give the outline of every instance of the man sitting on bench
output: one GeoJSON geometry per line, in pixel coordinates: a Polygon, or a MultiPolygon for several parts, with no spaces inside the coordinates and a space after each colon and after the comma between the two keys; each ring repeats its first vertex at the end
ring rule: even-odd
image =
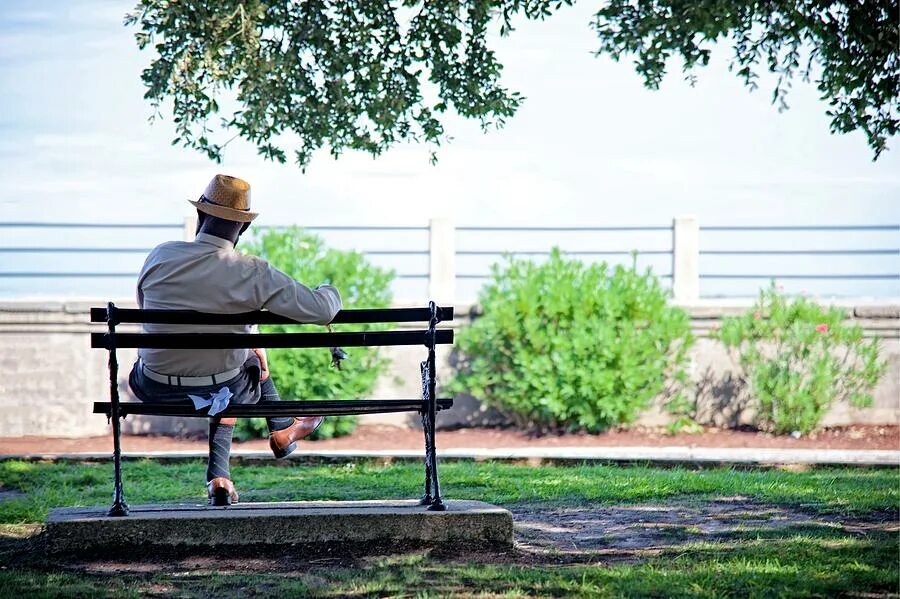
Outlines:
{"type": "MultiPolygon", "coordinates": [[[[323,285],[311,290],[257,257],[243,255],[234,249],[239,238],[258,214],[250,212],[250,185],[235,177],[216,175],[197,201],[190,201],[198,210],[198,231],[194,242],[175,241],[163,243],[150,252],[139,275],[137,286],[137,301],[140,309],[189,310],[214,313],[237,313],[265,309],[301,322],[327,325],[342,308],[340,294],[332,285],[323,285]]],[[[229,472],[230,447],[236,419],[214,417],[230,403],[253,403],[280,399],[269,372],[264,349],[181,350],[180,349],[139,349],[139,357],[129,376],[130,387],[139,399],[146,402],[193,402],[198,410],[209,406],[209,454],[206,478],[209,500],[212,505],[227,505],[239,499],[229,472]]],[[[267,418],[271,448],[276,458],[288,456],[296,447],[296,441],[312,433],[322,423],[323,417],[267,418]]],[[[144,331],[151,333],[205,332],[251,333],[252,325],[208,326],[187,330],[184,325],[144,324],[144,331]]]]}

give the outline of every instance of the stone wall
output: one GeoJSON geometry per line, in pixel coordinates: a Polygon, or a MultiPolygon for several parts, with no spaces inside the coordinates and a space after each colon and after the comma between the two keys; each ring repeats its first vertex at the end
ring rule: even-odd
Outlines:
{"type": "MultiPolygon", "coordinates": [[[[747,389],[736,385],[729,375],[736,367],[721,344],[708,336],[710,328],[717,325],[723,316],[740,314],[746,310],[750,302],[734,302],[730,305],[700,305],[686,306],[692,317],[692,326],[697,342],[691,353],[691,377],[694,382],[700,408],[699,418],[708,424],[731,427],[752,422],[752,402],[747,389]]],[[[888,360],[887,371],[874,392],[875,401],[870,408],[856,409],[846,404],[835,404],[822,421],[822,426],[835,426],[855,424],[900,424],[900,304],[856,304],[843,301],[839,306],[845,309],[849,321],[862,326],[865,337],[881,337],[882,356],[888,360]]],[[[661,425],[668,422],[668,416],[658,406],[642,416],[640,424],[661,425]]]]}
{"type": "MultiPolygon", "coordinates": [[[[92,413],[93,401],[108,401],[109,388],[106,351],[90,349],[89,332],[105,330],[103,326],[89,324],[88,307],[104,304],[100,301],[56,302],[0,301],[0,437],[31,435],[82,437],[106,434],[109,430],[105,417],[92,413]]],[[[897,424],[900,420],[900,304],[876,305],[845,304],[849,317],[863,326],[867,335],[882,337],[884,354],[890,362],[889,371],[877,389],[875,406],[861,411],[838,405],[827,415],[826,424],[897,424]]],[[[725,314],[740,312],[742,304],[707,304],[686,306],[692,314],[694,330],[700,339],[692,355],[692,375],[700,384],[710,421],[725,424],[746,421],[746,412],[740,409],[740,392],[733,389],[722,379],[730,363],[721,347],[706,337],[707,330],[725,314]]],[[[381,377],[373,398],[416,398],[420,392],[418,364],[424,357],[424,349],[417,347],[385,348],[394,366],[381,377]]],[[[175,434],[206,431],[204,418],[188,419],[128,417],[122,429],[129,432],[175,434]]],[[[469,397],[457,397],[454,409],[439,416],[439,423],[444,427],[501,422],[503,417],[469,397]]],[[[133,350],[120,350],[119,388],[124,401],[134,400],[127,391],[126,377],[135,355],[133,350]]],[[[365,417],[365,421],[417,427],[417,415],[385,414],[365,417]]],[[[451,352],[446,348],[439,352],[439,379],[451,374],[451,352]]],[[[641,418],[641,424],[664,424],[667,416],[659,409],[651,409],[641,418]]],[[[466,325],[468,308],[456,309],[463,317],[453,324],[454,328],[466,325]]],[[[118,304],[126,308],[134,304],[125,301],[118,304]]],[[[137,329],[123,325],[122,332],[137,329]]]]}

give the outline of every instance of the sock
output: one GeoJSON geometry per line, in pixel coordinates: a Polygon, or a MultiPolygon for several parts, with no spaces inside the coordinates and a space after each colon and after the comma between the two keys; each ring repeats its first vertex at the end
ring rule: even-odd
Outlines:
{"type": "Polygon", "coordinates": [[[209,430],[209,455],[207,472],[206,476],[207,482],[215,478],[222,477],[231,479],[229,467],[229,461],[232,438],[234,426],[224,425],[214,419],[210,421],[209,430]]]}
{"type": "MultiPolygon", "coordinates": [[[[261,401],[271,402],[272,401],[280,401],[280,397],[270,375],[267,380],[261,383],[261,401]]],[[[285,429],[292,425],[294,421],[293,417],[278,417],[266,419],[269,432],[285,429]]]]}

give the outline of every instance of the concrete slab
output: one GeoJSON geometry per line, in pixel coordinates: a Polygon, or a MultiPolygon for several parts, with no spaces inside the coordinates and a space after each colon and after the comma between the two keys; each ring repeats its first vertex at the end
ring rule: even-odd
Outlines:
{"type": "Polygon", "coordinates": [[[129,517],[107,517],[108,506],[52,509],[48,517],[45,536],[51,553],[100,553],[125,550],[140,551],[148,547],[181,549],[218,547],[247,548],[302,546],[345,547],[349,548],[431,546],[447,544],[503,549],[511,548],[513,541],[513,521],[509,511],[484,502],[449,500],[445,512],[430,512],[414,500],[241,503],[226,507],[213,507],[202,504],[155,504],[131,506],[129,517]]]}

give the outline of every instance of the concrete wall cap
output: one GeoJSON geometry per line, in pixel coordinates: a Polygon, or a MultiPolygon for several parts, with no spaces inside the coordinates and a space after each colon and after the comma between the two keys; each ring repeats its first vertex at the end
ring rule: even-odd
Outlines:
{"type": "Polygon", "coordinates": [[[859,318],[881,318],[900,319],[900,304],[887,305],[864,305],[855,307],[854,311],[854,315],[859,318]]]}

